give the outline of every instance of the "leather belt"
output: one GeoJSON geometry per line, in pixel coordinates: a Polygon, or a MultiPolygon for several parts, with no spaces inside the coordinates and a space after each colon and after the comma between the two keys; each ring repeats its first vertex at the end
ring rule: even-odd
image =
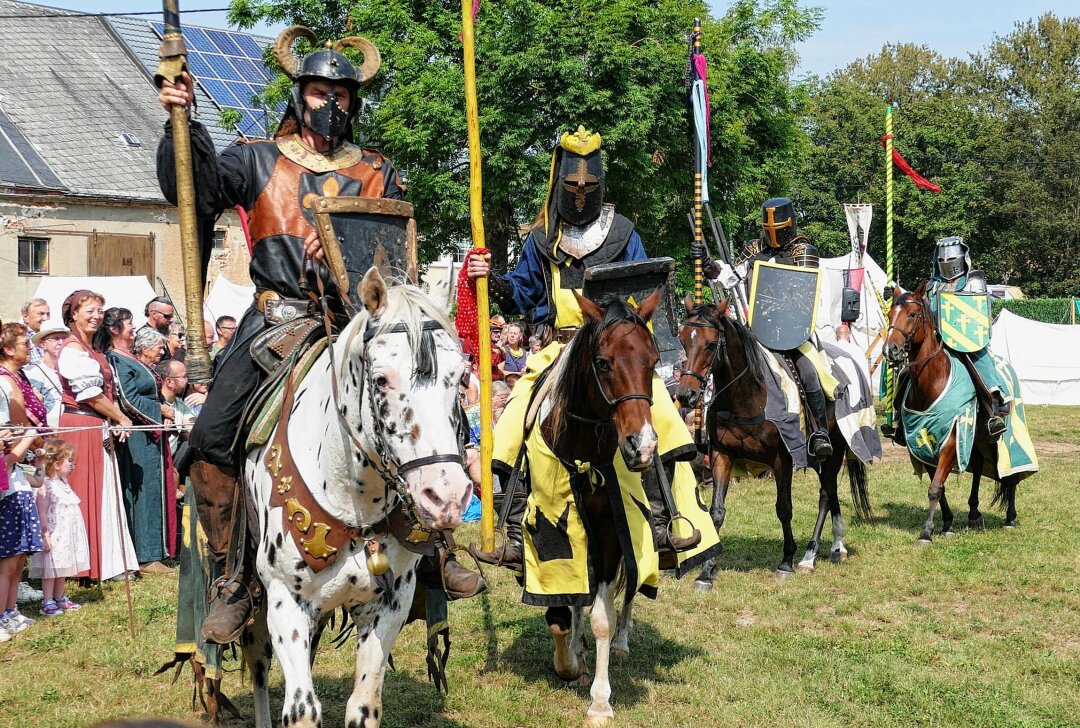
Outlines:
{"type": "Polygon", "coordinates": [[[264,316],[269,323],[280,324],[305,315],[320,313],[314,301],[306,299],[294,299],[284,298],[274,291],[270,290],[264,290],[256,293],[255,306],[264,316]]]}
{"type": "Polygon", "coordinates": [[[95,411],[71,406],[69,405],[63,405],[63,413],[85,416],[90,416],[103,420],[107,419],[105,417],[95,411]]]}
{"type": "Polygon", "coordinates": [[[561,327],[555,331],[555,339],[560,343],[565,344],[569,344],[579,329],[579,327],[561,327]]]}

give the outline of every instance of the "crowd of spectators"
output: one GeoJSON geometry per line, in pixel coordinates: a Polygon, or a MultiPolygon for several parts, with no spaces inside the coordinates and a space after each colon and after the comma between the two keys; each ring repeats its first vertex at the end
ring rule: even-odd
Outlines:
{"type": "MultiPolygon", "coordinates": [[[[70,294],[55,318],[46,300],[32,299],[22,307],[22,320],[0,326],[0,431],[6,463],[0,470],[0,643],[30,627],[36,619],[22,613],[19,605],[41,601],[36,614],[49,619],[81,607],[67,596],[68,579],[94,582],[147,574],[172,574],[180,540],[177,513],[184,492],[172,464],[206,396],[206,387],[187,382],[185,333],[170,300],[159,296],[145,304],[146,324],[135,330],[131,310],[107,306],[104,295],[83,289],[70,294]],[[42,581],[39,591],[23,580],[28,565],[30,578],[42,581]]],[[[206,342],[215,355],[224,349],[236,328],[236,320],[225,315],[206,327],[206,342]]]]}

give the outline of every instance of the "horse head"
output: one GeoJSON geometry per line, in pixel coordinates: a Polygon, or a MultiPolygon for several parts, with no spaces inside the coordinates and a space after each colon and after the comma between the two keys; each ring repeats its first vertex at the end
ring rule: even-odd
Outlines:
{"type": "Polygon", "coordinates": [[[418,288],[408,285],[388,286],[375,267],[370,268],[359,287],[365,310],[355,321],[346,346],[348,373],[363,378],[360,408],[360,447],[389,484],[407,501],[411,500],[420,519],[431,529],[451,529],[457,526],[472,496],[472,484],[463,466],[457,423],[460,414],[456,391],[466,368],[449,318],[418,288]]]}
{"type": "Polygon", "coordinates": [[[577,377],[584,390],[583,398],[590,412],[597,415],[594,422],[613,422],[618,436],[618,444],[628,468],[640,472],[650,466],[658,443],[658,437],[652,425],[651,412],[654,370],[659,361],[659,352],[648,324],[660,301],[660,293],[657,289],[635,309],[618,300],[596,303],[575,294],[586,321],[566,353],[569,358],[578,360],[578,364],[591,370],[590,374],[577,377]]]}
{"type": "Polygon", "coordinates": [[[889,313],[889,326],[884,345],[884,355],[891,364],[903,365],[908,362],[912,354],[918,351],[925,341],[934,336],[935,330],[926,294],[926,284],[924,280],[914,292],[905,292],[897,286],[893,288],[892,304],[889,313]]]}
{"type": "Polygon", "coordinates": [[[684,407],[696,407],[700,401],[714,366],[719,360],[720,346],[726,343],[723,327],[723,321],[727,316],[728,304],[726,300],[715,306],[694,304],[692,297],[687,296],[684,301],[687,317],[679,331],[678,337],[686,355],[676,393],[677,398],[684,407]]]}

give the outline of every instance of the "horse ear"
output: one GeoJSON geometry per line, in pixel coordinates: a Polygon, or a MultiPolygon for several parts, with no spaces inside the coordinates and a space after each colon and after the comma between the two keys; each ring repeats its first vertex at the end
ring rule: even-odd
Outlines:
{"type": "Polygon", "coordinates": [[[653,293],[648,296],[637,308],[637,313],[644,321],[648,322],[654,314],[658,306],[660,299],[660,289],[656,289],[653,293]]]}
{"type": "Polygon", "coordinates": [[[385,308],[387,300],[387,287],[377,267],[373,266],[365,274],[360,285],[360,293],[364,304],[371,316],[376,316],[385,308]]]}
{"type": "Polygon", "coordinates": [[[579,294],[575,291],[574,295],[582,311],[585,318],[594,321],[601,321],[604,316],[604,311],[591,300],[579,294]]]}
{"type": "Polygon", "coordinates": [[[925,297],[927,281],[923,280],[913,294],[917,297],[925,297]]]}
{"type": "Polygon", "coordinates": [[[727,315],[730,305],[730,300],[724,297],[718,304],[714,306],[714,310],[715,314],[719,317],[723,317],[727,315]]]}
{"type": "Polygon", "coordinates": [[[688,314],[692,314],[695,307],[692,295],[687,294],[683,301],[685,309],[688,314]]]}

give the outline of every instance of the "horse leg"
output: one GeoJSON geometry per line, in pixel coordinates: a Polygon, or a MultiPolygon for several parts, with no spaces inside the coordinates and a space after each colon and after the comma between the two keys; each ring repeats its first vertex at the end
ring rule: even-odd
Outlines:
{"type": "Polygon", "coordinates": [[[804,555],[798,566],[799,572],[812,573],[815,568],[815,562],[819,548],[819,544],[826,516],[829,510],[828,497],[824,483],[819,488],[819,512],[812,535],[804,555]]]}
{"type": "Polygon", "coordinates": [[[282,723],[292,728],[316,728],[321,725],[321,705],[314,691],[311,666],[309,660],[309,648],[315,625],[312,616],[297,603],[303,599],[290,591],[282,581],[271,581],[266,590],[267,624],[284,677],[284,704],[282,710],[282,723]]]}
{"type": "Polygon", "coordinates": [[[571,648],[571,642],[574,617],[569,607],[548,607],[545,617],[554,641],[554,668],[559,677],[570,682],[577,679],[583,674],[583,666],[578,658],[578,652],[571,648]]]}
{"type": "Polygon", "coordinates": [[[950,433],[939,455],[939,459],[934,469],[928,491],[928,499],[929,503],[928,514],[918,541],[919,545],[929,545],[932,541],[932,536],[935,525],[935,514],[940,500],[944,493],[945,483],[957,461],[955,433],[950,433]]]}
{"type": "MultiPolygon", "coordinates": [[[[382,692],[388,659],[394,644],[403,627],[413,600],[411,590],[406,586],[392,596],[388,593],[382,597],[383,608],[377,612],[371,621],[358,627],[355,670],[353,691],[347,702],[345,716],[345,725],[357,728],[377,728],[381,725],[382,709],[382,692]]],[[[410,580],[409,585],[415,585],[415,580],[410,580]]]]}
{"type": "Polygon", "coordinates": [[[968,524],[969,528],[977,528],[983,526],[982,515],[979,509],[979,492],[984,460],[981,451],[977,447],[973,449],[971,461],[972,484],[968,502],[969,507],[968,524]]]}
{"type": "Polygon", "coordinates": [[[268,681],[273,655],[272,642],[269,634],[265,610],[261,609],[255,612],[253,624],[245,631],[243,638],[243,653],[247,668],[252,676],[253,697],[255,716],[255,727],[260,728],[270,728],[273,724],[269,698],[268,681]]]}
{"type": "Polygon", "coordinates": [[[623,603],[624,607],[619,611],[618,624],[611,646],[612,651],[624,656],[629,656],[629,648],[628,641],[629,635],[633,627],[632,610],[633,601],[623,603]]]}
{"type": "Polygon", "coordinates": [[[794,573],[793,558],[797,548],[791,525],[793,507],[791,494],[792,472],[792,462],[778,454],[773,467],[774,478],[776,482],[776,493],[775,512],[782,526],[784,542],[783,553],[783,558],[776,571],[776,577],[785,578],[790,576],[794,573]]]}
{"type": "MultiPolygon", "coordinates": [[[[726,498],[728,490],[733,462],[729,454],[713,450],[712,456],[713,490],[710,508],[710,516],[718,533],[723,524],[726,516],[726,498]]],[[[711,589],[716,571],[716,558],[710,558],[704,563],[701,571],[695,581],[695,587],[697,591],[707,591],[711,589]]]]}
{"type": "Polygon", "coordinates": [[[1005,528],[1015,528],[1017,524],[1016,497],[1017,487],[1020,481],[1018,476],[1013,475],[1005,477],[1002,482],[1002,487],[1006,504],[1006,513],[1005,528]]]}
{"type": "Polygon", "coordinates": [[[954,518],[952,510],[948,503],[944,484],[943,483],[940,501],[940,506],[943,520],[942,533],[945,536],[956,536],[955,532],[953,528],[953,522],[954,518]]]}
{"type": "Polygon", "coordinates": [[[611,583],[602,582],[598,585],[597,594],[590,611],[590,624],[595,639],[596,653],[595,673],[590,692],[592,700],[584,725],[588,728],[607,725],[615,718],[610,702],[611,689],[609,677],[609,664],[612,633],[616,625],[616,610],[614,604],[614,590],[611,583]]]}

